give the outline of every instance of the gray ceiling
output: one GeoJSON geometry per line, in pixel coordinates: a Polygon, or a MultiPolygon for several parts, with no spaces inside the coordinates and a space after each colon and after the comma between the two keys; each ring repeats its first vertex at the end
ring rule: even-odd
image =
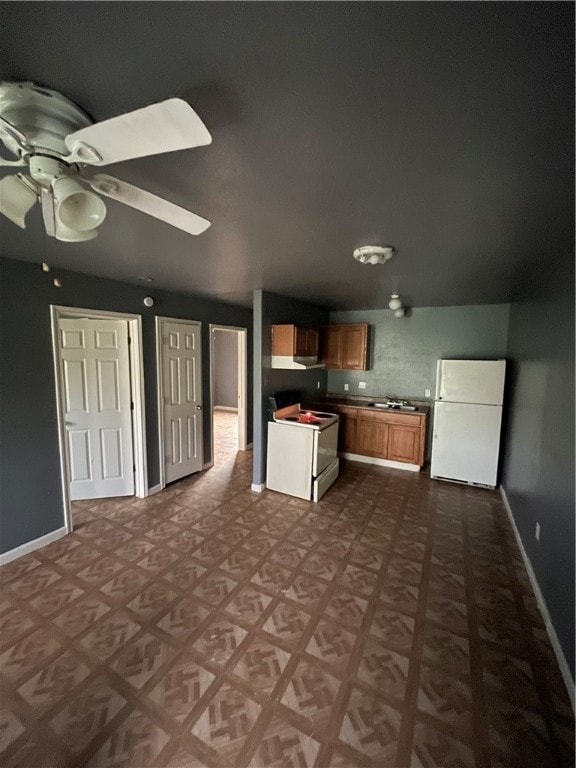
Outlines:
{"type": "Polygon", "coordinates": [[[250,305],[252,290],[261,288],[312,301],[334,309],[383,308],[396,287],[410,306],[494,303],[511,300],[532,262],[546,263],[573,246],[573,3],[395,3],[391,2],[245,3],[158,3],[12,2],[0,4],[1,79],[37,81],[72,98],[98,121],[171,96],[186,98],[202,117],[214,139],[210,146],[109,166],[109,172],[197,212],[213,222],[208,231],[196,238],[112,201],[96,241],[67,245],[44,236],[38,211],[31,212],[26,232],[2,220],[2,255],[133,282],[141,275],[150,275],[158,286],[250,305]],[[394,245],[397,255],[385,266],[364,266],[352,260],[353,248],[367,244],[394,245]]]}

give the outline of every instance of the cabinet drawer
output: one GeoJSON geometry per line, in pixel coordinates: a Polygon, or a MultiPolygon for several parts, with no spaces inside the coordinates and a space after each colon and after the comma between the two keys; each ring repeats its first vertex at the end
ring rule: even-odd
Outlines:
{"type": "Polygon", "coordinates": [[[360,408],[358,411],[358,418],[363,420],[378,421],[388,423],[389,419],[389,413],[384,413],[374,409],[370,409],[360,408]]]}
{"type": "Polygon", "coordinates": [[[422,416],[403,413],[399,414],[395,413],[389,413],[389,412],[385,414],[387,422],[392,424],[407,425],[420,426],[422,422],[422,416]]]}

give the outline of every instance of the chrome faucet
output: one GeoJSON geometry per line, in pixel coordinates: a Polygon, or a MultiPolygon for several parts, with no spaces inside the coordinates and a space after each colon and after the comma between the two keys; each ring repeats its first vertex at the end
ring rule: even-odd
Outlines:
{"type": "Polygon", "coordinates": [[[397,398],[391,397],[387,395],[387,404],[391,407],[399,407],[408,405],[408,401],[399,399],[397,398]]]}

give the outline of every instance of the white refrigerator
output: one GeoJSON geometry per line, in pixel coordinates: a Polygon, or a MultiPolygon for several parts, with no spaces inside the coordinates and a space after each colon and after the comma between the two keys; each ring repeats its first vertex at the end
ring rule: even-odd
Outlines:
{"type": "Polygon", "coordinates": [[[431,477],[490,487],[496,487],[506,360],[438,360],[437,368],[431,465],[431,477]]]}

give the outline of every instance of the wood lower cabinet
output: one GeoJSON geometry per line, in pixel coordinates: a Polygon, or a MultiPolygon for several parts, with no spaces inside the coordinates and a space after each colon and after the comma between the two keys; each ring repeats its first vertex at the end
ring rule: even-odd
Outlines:
{"type": "Polygon", "coordinates": [[[424,465],[425,436],[426,432],[426,412],[410,413],[387,412],[377,411],[372,408],[357,408],[338,405],[329,409],[338,413],[340,417],[338,450],[342,453],[355,454],[420,466],[424,465]]]}
{"type": "Polygon", "coordinates": [[[388,439],[388,424],[379,420],[364,419],[358,418],[357,434],[356,453],[362,455],[385,458],[387,453],[388,439]]]}
{"type": "Polygon", "coordinates": [[[322,361],[326,369],[357,370],[367,370],[368,330],[368,324],[358,324],[354,325],[331,325],[324,328],[322,361]]]}
{"type": "Polygon", "coordinates": [[[338,447],[341,452],[355,453],[357,444],[357,409],[352,408],[340,407],[338,410],[340,416],[339,433],[339,440],[338,447]]]}
{"type": "Polygon", "coordinates": [[[394,461],[407,462],[421,465],[423,461],[422,451],[424,442],[421,427],[396,424],[390,424],[388,427],[388,435],[387,458],[394,461]]]}

